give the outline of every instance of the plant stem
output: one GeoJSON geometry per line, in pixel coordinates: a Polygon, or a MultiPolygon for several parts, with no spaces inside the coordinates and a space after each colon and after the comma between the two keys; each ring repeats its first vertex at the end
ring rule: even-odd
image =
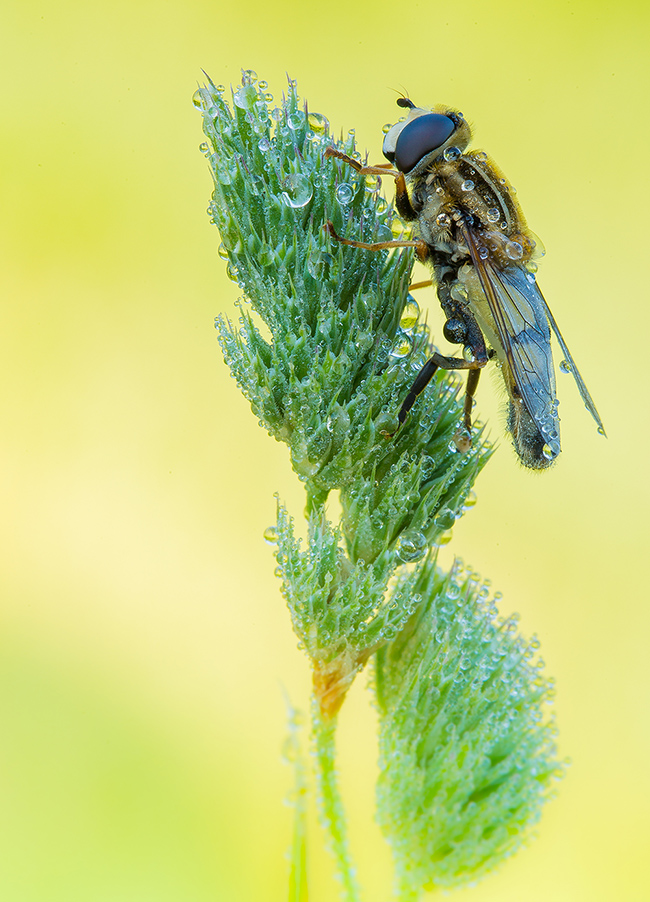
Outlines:
{"type": "Polygon", "coordinates": [[[335,735],[337,719],[323,720],[316,700],[313,705],[312,721],[316,758],[316,774],[321,820],[324,829],[328,832],[342,888],[342,899],[346,902],[360,902],[361,898],[354,865],[349,853],[345,815],[338,786],[335,762],[335,735]]]}

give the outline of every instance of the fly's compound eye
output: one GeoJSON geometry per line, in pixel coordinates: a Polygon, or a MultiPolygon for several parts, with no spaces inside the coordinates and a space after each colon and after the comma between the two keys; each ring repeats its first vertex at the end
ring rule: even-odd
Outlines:
{"type": "Polygon", "coordinates": [[[445,323],[443,327],[443,334],[446,340],[453,344],[464,344],[467,336],[467,329],[465,323],[461,320],[455,317],[450,317],[445,323]]]}
{"type": "Polygon", "coordinates": [[[456,126],[451,118],[443,114],[433,113],[419,116],[406,124],[400,133],[396,144],[393,162],[401,172],[408,173],[426,156],[433,151],[442,146],[455,131],[456,126]]]}

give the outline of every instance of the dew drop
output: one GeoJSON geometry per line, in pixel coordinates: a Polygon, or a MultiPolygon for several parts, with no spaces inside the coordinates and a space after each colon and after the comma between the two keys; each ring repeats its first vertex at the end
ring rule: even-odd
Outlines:
{"type": "Polygon", "coordinates": [[[416,532],[409,532],[402,534],[397,544],[397,555],[404,563],[411,563],[420,560],[424,555],[427,549],[427,543],[426,538],[422,533],[416,532]]]}
{"type": "Polygon", "coordinates": [[[242,70],[242,85],[253,85],[257,80],[257,73],[251,69],[242,70]]]}
{"type": "Polygon", "coordinates": [[[523,255],[523,249],[522,245],[518,242],[514,241],[509,241],[506,243],[505,250],[506,254],[510,259],[515,260],[519,260],[523,255]]]}
{"type": "Polygon", "coordinates": [[[258,98],[255,88],[249,84],[243,84],[235,93],[233,96],[233,103],[239,108],[248,111],[252,110],[258,98]]]}
{"type": "Polygon", "coordinates": [[[571,373],[572,369],[571,363],[565,359],[560,362],[559,366],[559,370],[563,373],[571,373]]]}
{"type": "Polygon", "coordinates": [[[466,179],[461,183],[461,188],[464,192],[468,192],[473,190],[476,184],[470,179],[466,179]]]}
{"type": "Polygon", "coordinates": [[[542,449],[542,454],[546,460],[553,460],[557,455],[559,453],[559,449],[557,449],[549,443],[545,443],[542,449]]]}
{"type": "Polygon", "coordinates": [[[352,187],[348,184],[344,183],[338,186],[335,192],[336,198],[341,205],[346,206],[352,201],[354,194],[352,187]]]}
{"type": "Polygon", "coordinates": [[[411,339],[408,336],[404,335],[399,337],[390,350],[390,354],[393,358],[402,359],[406,357],[410,354],[412,347],[411,339]]]}
{"type": "Polygon", "coordinates": [[[290,129],[294,131],[299,131],[302,126],[304,122],[304,114],[300,112],[295,112],[290,115],[287,120],[287,123],[290,129]]]}
{"type": "Polygon", "coordinates": [[[319,113],[309,113],[308,118],[308,123],[313,132],[320,135],[326,134],[329,128],[329,123],[326,117],[319,113]]]}
{"type": "Polygon", "coordinates": [[[489,256],[489,252],[487,247],[481,245],[478,249],[478,254],[479,258],[485,260],[489,256]]]}
{"type": "Polygon", "coordinates": [[[419,307],[415,299],[409,298],[403,309],[399,324],[401,329],[406,332],[410,332],[417,323],[419,315],[419,307]]]}
{"type": "Polygon", "coordinates": [[[495,223],[499,221],[500,217],[500,212],[498,208],[489,208],[486,215],[487,219],[490,223],[495,223]]]}
{"type": "Polygon", "coordinates": [[[282,194],[283,201],[288,207],[295,208],[301,208],[307,205],[313,196],[313,189],[309,180],[304,176],[300,174],[292,174],[285,179],[283,184],[284,190],[282,194]]]}
{"type": "Polygon", "coordinates": [[[484,151],[479,151],[474,154],[475,161],[476,160],[481,162],[485,162],[487,159],[487,155],[484,151]]]}
{"type": "Polygon", "coordinates": [[[274,526],[269,526],[264,530],[263,537],[265,542],[270,545],[274,545],[278,543],[278,537],[277,528],[274,526]]]}
{"type": "Polygon", "coordinates": [[[455,146],[451,146],[446,149],[443,153],[443,157],[446,162],[452,162],[456,160],[461,156],[461,152],[459,148],[455,146]]]}
{"type": "Polygon", "coordinates": [[[373,193],[378,190],[380,184],[380,180],[378,176],[373,175],[369,175],[365,177],[365,185],[366,189],[369,193],[373,193]]]}
{"type": "Polygon", "coordinates": [[[261,153],[265,153],[269,151],[271,147],[270,141],[268,137],[263,137],[258,143],[258,147],[261,153]]]}
{"type": "Polygon", "coordinates": [[[217,252],[219,257],[224,260],[228,260],[228,251],[224,244],[220,242],[217,252]]]}

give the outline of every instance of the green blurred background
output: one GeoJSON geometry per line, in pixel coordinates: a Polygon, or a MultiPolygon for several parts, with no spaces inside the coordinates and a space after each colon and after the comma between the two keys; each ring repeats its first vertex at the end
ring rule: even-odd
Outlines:
{"type": "MultiPolygon", "coordinates": [[[[304,502],[284,449],[260,430],[221,360],[212,321],[217,312],[233,313],[238,292],[217,255],[218,235],[205,213],[212,185],[199,147],[202,123],[190,100],[203,66],[217,84],[237,82],[241,67],[254,68],[279,98],[289,72],[313,110],[327,114],[335,130],[356,128],[359,145],[380,160],[381,126],[397,117],[394,92],[405,89],[418,104],[450,103],[473,121],[477,139],[513,181],[531,227],[547,246],[539,281],[603,416],[609,439],[600,438],[569,377],[559,375],[564,452],[553,471],[537,475],[522,470],[505,440],[477,484],[478,504],[457,527],[445,560],[460,554],[504,593],[502,610],[521,612],[523,632],[539,634],[549,672],[557,678],[561,750],[574,764],[540,823],[538,839],[497,873],[455,897],[480,902],[643,900],[650,898],[650,749],[647,556],[648,525],[647,274],[649,10],[646,2],[445,3],[295,4],[51,0],[4,4],[0,17],[0,129],[2,327],[1,350],[0,898],[9,902],[244,902],[286,899],[292,773],[280,758],[286,731],[285,693],[304,711],[308,705],[309,669],[294,640],[261,533],[274,520],[275,490],[298,516],[304,502]]],[[[389,855],[371,818],[376,757],[374,719],[361,677],[341,715],[341,765],[354,847],[369,902],[388,899],[391,875],[389,855]]],[[[311,823],[312,902],[337,898],[321,836],[311,823]]],[[[498,382],[485,378],[477,402],[495,437],[502,435],[498,382]]],[[[442,323],[433,291],[418,295],[436,331],[442,323]]]]}

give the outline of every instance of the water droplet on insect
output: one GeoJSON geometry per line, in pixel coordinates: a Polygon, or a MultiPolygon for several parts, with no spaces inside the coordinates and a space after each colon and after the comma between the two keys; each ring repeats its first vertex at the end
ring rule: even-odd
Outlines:
{"type": "Polygon", "coordinates": [[[571,363],[565,359],[560,362],[559,366],[559,370],[563,373],[571,373],[572,369],[571,363]]]}
{"type": "Polygon", "coordinates": [[[266,543],[270,545],[278,544],[278,537],[277,528],[274,526],[269,526],[264,530],[263,537],[266,543]]]}
{"type": "Polygon", "coordinates": [[[411,331],[417,323],[419,315],[419,307],[415,299],[410,298],[405,305],[399,323],[401,329],[406,332],[411,331]]]}
{"type": "Polygon", "coordinates": [[[514,241],[509,241],[506,243],[505,250],[506,254],[510,259],[515,260],[519,260],[523,255],[523,249],[522,245],[518,242],[514,241]]]}
{"type": "Polygon", "coordinates": [[[442,212],[436,216],[436,225],[441,228],[449,228],[451,224],[451,219],[447,213],[442,212]]]}
{"type": "Polygon", "coordinates": [[[559,449],[549,443],[545,443],[542,449],[542,455],[548,460],[552,460],[559,454],[559,449]]]}
{"type": "Polygon", "coordinates": [[[478,161],[483,162],[487,160],[487,155],[484,151],[479,151],[474,154],[474,158],[478,161]]]}
{"type": "Polygon", "coordinates": [[[468,298],[468,292],[466,286],[459,281],[455,281],[451,286],[450,293],[451,298],[461,303],[467,302],[468,298]]]}
{"type": "Polygon", "coordinates": [[[478,249],[478,254],[479,258],[484,260],[485,259],[489,256],[489,252],[488,248],[484,246],[480,246],[478,249]]]}
{"type": "Polygon", "coordinates": [[[390,350],[390,355],[394,358],[401,359],[406,357],[410,354],[412,347],[411,339],[408,336],[404,335],[399,337],[390,350]]]}
{"type": "Polygon", "coordinates": [[[461,153],[460,149],[455,146],[451,146],[446,149],[443,154],[444,160],[448,162],[452,162],[456,160],[460,157],[461,153]]]}
{"type": "Polygon", "coordinates": [[[292,174],[287,177],[283,183],[284,190],[282,194],[283,201],[288,207],[295,208],[300,208],[306,206],[313,196],[313,189],[309,180],[304,176],[300,174],[292,174]]]}
{"type": "Polygon", "coordinates": [[[329,123],[326,117],[319,113],[309,113],[308,120],[309,127],[317,134],[326,134],[329,128],[329,123]]]}
{"type": "Polygon", "coordinates": [[[388,133],[392,127],[393,127],[391,123],[386,123],[382,128],[382,132],[384,135],[388,133]]]}
{"type": "Polygon", "coordinates": [[[462,182],[461,187],[462,191],[468,192],[474,190],[475,185],[472,179],[467,179],[462,182]]]}
{"type": "Polygon", "coordinates": [[[489,222],[494,223],[498,222],[500,218],[500,212],[498,208],[489,208],[486,215],[489,222]]]}

